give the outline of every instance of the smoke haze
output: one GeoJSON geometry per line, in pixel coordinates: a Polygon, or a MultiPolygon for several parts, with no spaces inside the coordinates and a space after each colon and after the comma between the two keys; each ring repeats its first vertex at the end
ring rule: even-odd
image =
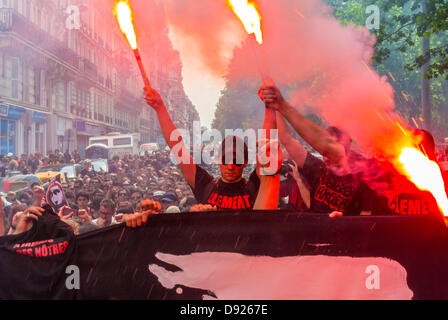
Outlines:
{"type": "Polygon", "coordinates": [[[320,0],[258,0],[257,2],[262,21],[264,40],[263,47],[259,46],[246,35],[243,26],[230,9],[225,0],[203,1],[188,0],[184,1],[169,0],[164,2],[169,23],[187,37],[198,50],[198,57],[210,71],[218,75],[226,74],[226,78],[233,80],[260,78],[260,72],[267,71],[276,84],[292,86],[293,90],[285,94],[293,104],[302,110],[309,109],[323,118],[330,124],[345,129],[368,154],[387,157],[396,155],[398,145],[402,147],[406,142],[406,136],[396,123],[406,126],[401,119],[392,112],[394,106],[392,86],[369,66],[374,51],[375,37],[364,26],[342,25],[332,14],[332,8],[320,0]],[[235,33],[233,40],[240,39],[239,49],[235,50],[231,65],[223,52],[231,44],[225,34],[231,31],[235,33]]]}

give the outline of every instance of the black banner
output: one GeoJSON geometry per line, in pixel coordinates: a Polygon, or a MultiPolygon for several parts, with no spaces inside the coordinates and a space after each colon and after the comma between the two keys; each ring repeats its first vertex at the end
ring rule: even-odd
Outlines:
{"type": "Polygon", "coordinates": [[[2,256],[1,266],[14,274],[8,275],[2,270],[0,288],[10,287],[0,291],[0,298],[57,299],[149,299],[162,300],[221,299],[228,300],[365,299],[448,299],[448,279],[445,275],[448,264],[447,256],[448,234],[443,218],[435,216],[385,217],[340,217],[332,219],[324,215],[304,214],[288,212],[221,212],[217,213],[194,213],[152,216],[146,226],[133,229],[118,225],[75,237],[57,260],[13,252],[2,256]],[[40,270],[57,267],[58,271],[43,280],[40,270]],[[14,272],[23,272],[24,281],[14,272]],[[8,263],[21,264],[14,268],[8,263]],[[5,278],[12,276],[15,282],[5,278]]]}

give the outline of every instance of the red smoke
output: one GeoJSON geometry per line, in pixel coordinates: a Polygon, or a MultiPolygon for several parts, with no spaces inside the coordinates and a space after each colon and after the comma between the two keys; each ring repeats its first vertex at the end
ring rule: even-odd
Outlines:
{"type": "MultiPolygon", "coordinates": [[[[253,41],[244,41],[234,53],[231,65],[225,56],[235,39],[250,39],[253,35],[248,36],[240,22],[225,0],[130,0],[135,13],[137,34],[148,41],[146,45],[148,55],[159,49],[151,41],[159,32],[167,34],[166,21],[179,34],[191,42],[191,52],[199,52],[197,59],[214,74],[221,76],[225,74],[228,80],[260,79],[260,69],[267,69],[277,85],[291,88],[290,92],[284,92],[292,104],[302,109],[306,108],[321,116],[328,124],[339,127],[349,133],[367,155],[385,159],[400,171],[397,160],[404,147],[414,147],[415,138],[406,130],[406,123],[394,112],[393,87],[370,66],[376,39],[364,26],[343,25],[332,14],[332,9],[322,0],[256,0],[257,6],[262,19],[263,45],[259,46],[253,41]],[[266,68],[257,64],[258,57],[263,57],[266,68]]],[[[164,60],[155,62],[162,70],[175,60],[171,45],[166,45],[167,54],[156,55],[164,60]]],[[[376,172],[368,172],[368,163],[360,163],[358,167],[368,176],[375,176],[376,172]]]]}
{"type": "Polygon", "coordinates": [[[236,36],[242,38],[245,33],[241,27],[239,22],[225,0],[209,0],[205,1],[195,0],[164,0],[160,2],[163,3],[170,26],[183,37],[191,41],[191,46],[197,48],[200,54],[197,58],[211,71],[218,76],[223,76],[226,72],[228,61],[224,54],[225,50],[229,45],[229,37],[236,36]]]}
{"type": "MultiPolygon", "coordinates": [[[[239,50],[235,50],[230,71],[228,61],[223,53],[228,50],[230,33],[236,31],[232,38],[249,39],[242,25],[225,0],[165,0],[161,1],[129,0],[134,12],[136,31],[140,39],[145,40],[143,55],[153,56],[153,52],[161,49],[156,40],[158,32],[167,33],[166,22],[179,33],[191,41],[192,51],[199,52],[197,59],[218,76],[227,73],[228,78],[235,80],[260,77],[256,56],[263,56],[267,68],[273,80],[279,85],[287,85],[296,88],[289,92],[289,100],[298,108],[309,108],[326,120],[329,124],[343,128],[356,140],[363,150],[372,155],[395,156],[397,149],[393,142],[397,142],[402,147],[404,135],[395,122],[399,121],[404,126],[401,120],[388,118],[394,107],[392,87],[369,66],[374,49],[375,37],[365,27],[343,26],[332,14],[332,9],[321,0],[256,0],[261,17],[264,41],[263,46],[253,45],[246,41],[239,50]]],[[[166,54],[157,54],[165,61],[158,61],[159,66],[169,64],[171,51],[166,54]]],[[[153,67],[151,59],[147,63],[151,72],[153,67]]]]}
{"type": "MultiPolygon", "coordinates": [[[[262,47],[253,46],[248,42],[244,42],[241,49],[236,51],[228,75],[229,79],[259,78],[259,71],[254,54],[262,55],[273,80],[279,85],[292,85],[296,88],[289,93],[289,100],[300,108],[310,108],[326,120],[329,124],[343,128],[356,140],[363,150],[372,155],[397,156],[397,145],[403,146],[403,141],[406,137],[396,124],[396,121],[403,123],[400,119],[389,119],[387,114],[391,114],[394,107],[392,86],[369,66],[374,51],[375,37],[364,26],[359,27],[352,25],[343,26],[332,14],[332,8],[320,0],[256,0],[262,20],[264,42],[262,47]]],[[[205,61],[207,67],[220,75],[228,63],[221,53],[226,41],[222,37],[236,22],[244,40],[253,37],[245,34],[244,28],[229,8],[225,0],[202,1],[190,0],[169,0],[164,2],[169,23],[191,39],[192,45],[201,49],[199,59],[205,61]]]]}

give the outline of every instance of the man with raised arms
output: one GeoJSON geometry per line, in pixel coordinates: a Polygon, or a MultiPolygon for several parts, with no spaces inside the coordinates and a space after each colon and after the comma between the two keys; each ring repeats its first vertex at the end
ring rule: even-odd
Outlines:
{"type": "MultiPolygon", "coordinates": [[[[271,133],[266,134],[266,140],[259,142],[258,150],[261,157],[265,161],[257,161],[257,166],[247,182],[242,176],[243,170],[248,165],[248,148],[242,139],[236,136],[227,136],[221,144],[218,159],[221,175],[221,179],[215,179],[205,170],[199,164],[195,164],[176,127],[170,116],[166,107],[159,93],[147,86],[144,90],[146,101],[156,112],[164,138],[169,147],[178,158],[178,165],[185,179],[192,189],[198,203],[208,205],[204,208],[212,210],[274,210],[278,208],[279,185],[280,181],[279,172],[282,160],[278,144],[269,139],[271,133]]],[[[270,132],[270,129],[275,129],[275,110],[266,107],[266,114],[263,129],[270,132]]],[[[133,221],[137,219],[137,225],[144,223],[147,219],[141,217],[144,213],[137,213],[126,217],[126,221],[133,221]]]]}
{"type": "Polygon", "coordinates": [[[352,172],[350,165],[359,155],[351,151],[351,138],[343,131],[335,127],[330,127],[326,130],[309,120],[284,99],[278,87],[271,85],[262,85],[259,91],[259,95],[263,102],[278,111],[277,118],[280,142],[284,145],[291,158],[297,165],[311,188],[311,200],[310,211],[318,213],[329,213],[338,212],[351,215],[358,215],[368,207],[364,207],[363,191],[367,186],[361,183],[358,176],[352,172]],[[289,122],[294,130],[311,146],[323,156],[323,161],[309,153],[301,143],[292,136],[285,119],[289,122]]]}

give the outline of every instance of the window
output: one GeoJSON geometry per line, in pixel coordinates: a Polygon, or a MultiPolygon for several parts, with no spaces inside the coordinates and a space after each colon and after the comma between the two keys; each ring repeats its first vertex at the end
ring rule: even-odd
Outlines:
{"type": "Polygon", "coordinates": [[[36,23],[35,11],[35,7],[33,3],[31,2],[30,2],[27,8],[27,16],[32,23],[36,23]]]}
{"type": "Polygon", "coordinates": [[[41,88],[40,84],[41,84],[40,74],[40,70],[35,70],[34,75],[34,103],[38,105],[41,105],[41,98],[40,94],[41,88]]]}
{"type": "Polygon", "coordinates": [[[0,146],[1,154],[5,155],[10,152],[14,154],[16,154],[16,121],[3,119],[0,122],[0,146]]]}
{"type": "Polygon", "coordinates": [[[59,150],[64,150],[64,136],[57,136],[57,145],[59,150]]]}
{"type": "Polygon", "coordinates": [[[132,140],[129,136],[129,138],[121,138],[113,139],[113,146],[132,145],[130,144],[132,144],[132,140]]]}
{"type": "Polygon", "coordinates": [[[75,105],[74,106],[78,105],[77,96],[77,89],[74,85],[72,81],[70,84],[71,92],[71,105],[75,105]]]}
{"type": "Polygon", "coordinates": [[[100,140],[91,140],[91,144],[103,144],[107,146],[108,146],[108,139],[102,139],[100,140]]]}
{"type": "Polygon", "coordinates": [[[55,85],[55,97],[56,99],[55,104],[55,108],[61,110],[66,110],[66,86],[64,82],[60,81],[55,85]]]}
{"type": "Polygon", "coordinates": [[[0,8],[10,8],[10,5],[9,0],[4,0],[0,1],[0,8]]]}
{"type": "Polygon", "coordinates": [[[39,152],[43,153],[45,151],[44,148],[44,125],[40,124],[36,122],[35,125],[35,152],[39,152]]]}
{"type": "Polygon", "coordinates": [[[11,84],[9,79],[8,70],[9,70],[7,61],[5,56],[4,55],[0,55],[0,95],[7,96],[11,95],[10,94],[10,88],[11,84]]]}
{"type": "Polygon", "coordinates": [[[11,61],[11,97],[15,99],[19,99],[19,62],[18,58],[12,58],[11,61]]]}
{"type": "Polygon", "coordinates": [[[23,100],[27,102],[34,103],[34,71],[32,68],[28,67],[24,67],[24,71],[23,92],[23,100]]]}
{"type": "Polygon", "coordinates": [[[19,13],[23,15],[24,13],[24,7],[23,0],[15,0],[14,3],[14,9],[16,9],[19,13]]]}

